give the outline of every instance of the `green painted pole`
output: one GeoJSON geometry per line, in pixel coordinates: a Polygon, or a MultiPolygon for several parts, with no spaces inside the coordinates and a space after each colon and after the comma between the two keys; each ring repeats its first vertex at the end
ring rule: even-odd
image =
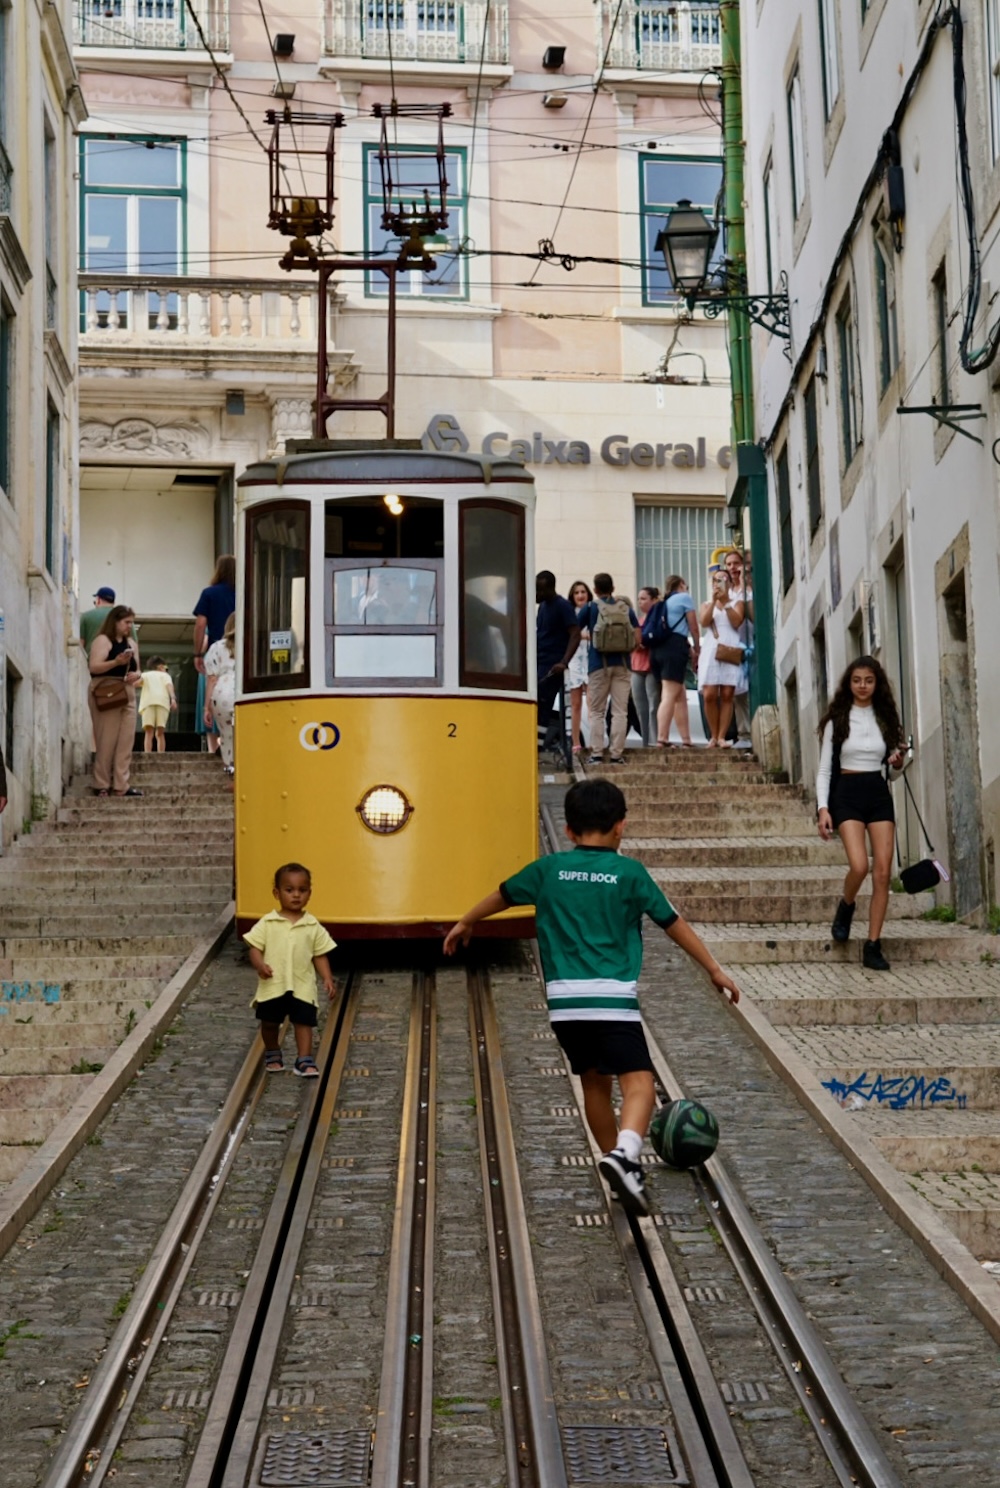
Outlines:
{"type": "MultiPolygon", "coordinates": [[[[739,474],[736,490],[736,505],[749,507],[754,599],[755,648],[751,671],[751,709],[776,702],[774,610],[766,470],[763,455],[755,443],[750,321],[744,312],[733,308],[729,311],[733,441],[739,474]]],[[[744,212],[744,150],[742,104],[740,0],[720,0],[721,66],[723,120],[724,212],[727,228],[727,252],[735,285],[746,286],[746,242],[744,212]]]]}

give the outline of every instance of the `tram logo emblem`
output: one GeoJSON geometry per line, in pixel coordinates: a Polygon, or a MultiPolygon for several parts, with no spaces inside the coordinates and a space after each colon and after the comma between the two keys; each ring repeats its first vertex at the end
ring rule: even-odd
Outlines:
{"type": "Polygon", "coordinates": [[[333,749],[339,743],[341,735],[339,728],[330,721],[324,722],[308,722],[300,729],[299,740],[301,747],[309,752],[326,751],[333,749]]]}
{"type": "Polygon", "coordinates": [[[438,414],[431,418],[422,440],[422,444],[425,449],[441,453],[466,453],[469,449],[469,442],[454,416],[446,414],[438,414]]]}

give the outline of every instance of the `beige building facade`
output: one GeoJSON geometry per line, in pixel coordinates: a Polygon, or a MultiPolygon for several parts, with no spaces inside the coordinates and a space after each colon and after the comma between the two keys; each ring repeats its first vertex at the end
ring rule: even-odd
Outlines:
{"type": "Polygon", "coordinates": [[[83,751],[83,686],[77,630],[79,516],[76,471],[77,423],[75,268],[76,258],[75,132],[87,117],[72,58],[72,4],[0,0],[0,731],[7,763],[9,806],[0,821],[0,846],[55,808],[65,779],[83,751]]]}
{"type": "MultiPolygon", "coordinates": [[[[397,435],[464,442],[475,451],[522,454],[539,482],[537,553],[561,586],[609,567],[624,593],[694,565],[724,538],[730,398],[724,326],[681,311],[654,243],[671,204],[683,197],[712,207],[722,172],[712,73],[720,58],[718,5],[644,0],[542,8],[522,1],[375,5],[362,0],[268,0],[265,24],[255,7],[196,0],[197,26],[183,4],[76,0],[75,54],[91,115],[80,150],[82,587],[108,582],[141,612],[143,649],[175,646],[178,664],[190,665],[185,626],[217,553],[231,546],[232,479],[248,463],[312,431],[318,304],[314,277],[276,267],[287,241],[268,231],[267,108],[342,115],[336,134],[336,219],[324,250],[352,258],[398,250],[382,229],[375,104],[444,104],[449,222],[432,272],[413,271],[399,279],[397,435]],[[559,257],[541,261],[545,239],[559,257]]],[[[386,297],[380,276],[338,271],[328,313],[332,383],[355,398],[379,397],[386,385],[386,297]]],[[[382,415],[347,411],[329,420],[330,437],[383,437],[382,415]]],[[[434,143],[436,125],[404,116],[393,127],[393,142],[417,153],[434,143]]],[[[293,151],[282,158],[288,190],[316,193],[316,161],[293,151]]]]}
{"type": "MultiPolygon", "coordinates": [[[[991,639],[1000,624],[997,305],[995,287],[1000,277],[1000,14],[993,0],[951,7],[897,0],[842,7],[828,0],[760,0],[742,7],[749,272],[753,287],[789,290],[792,362],[762,333],[755,333],[754,366],[757,433],[767,453],[772,519],[777,658],[786,757],[794,777],[813,781],[819,752],[815,728],[832,688],[853,656],[870,652],[887,667],[917,753],[910,777],[939,858],[951,868],[951,883],[938,892],[962,917],[987,918],[997,900],[995,854],[1000,815],[1000,748],[994,699],[1000,686],[1000,657],[991,639]]],[[[912,861],[927,854],[916,820],[897,786],[903,850],[912,861]]]]}

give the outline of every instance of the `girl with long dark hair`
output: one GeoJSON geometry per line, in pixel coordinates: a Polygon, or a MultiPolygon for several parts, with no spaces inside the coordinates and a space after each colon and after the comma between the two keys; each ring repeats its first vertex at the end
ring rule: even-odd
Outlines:
{"type": "Polygon", "coordinates": [[[868,838],[872,858],[868,937],[863,948],[863,966],[874,971],[891,969],[882,951],[880,937],[887,907],[895,833],[893,804],[883,766],[901,767],[905,751],[901,723],[889,680],[882,666],[870,655],[853,660],[843,675],[819,724],[821,752],[817,783],[817,821],[820,836],[828,842],[836,829],[844,845],[849,867],[832,926],[832,938],[840,943],[848,941],[857,895],[869,872],[868,838]]]}

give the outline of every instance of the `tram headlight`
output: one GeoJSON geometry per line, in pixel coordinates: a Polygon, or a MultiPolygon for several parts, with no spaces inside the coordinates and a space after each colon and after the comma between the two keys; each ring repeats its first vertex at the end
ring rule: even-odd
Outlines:
{"type": "Polygon", "coordinates": [[[378,785],[367,791],[356,809],[364,825],[374,833],[382,835],[391,834],[403,829],[414,809],[404,793],[397,788],[387,785],[378,785]]]}

